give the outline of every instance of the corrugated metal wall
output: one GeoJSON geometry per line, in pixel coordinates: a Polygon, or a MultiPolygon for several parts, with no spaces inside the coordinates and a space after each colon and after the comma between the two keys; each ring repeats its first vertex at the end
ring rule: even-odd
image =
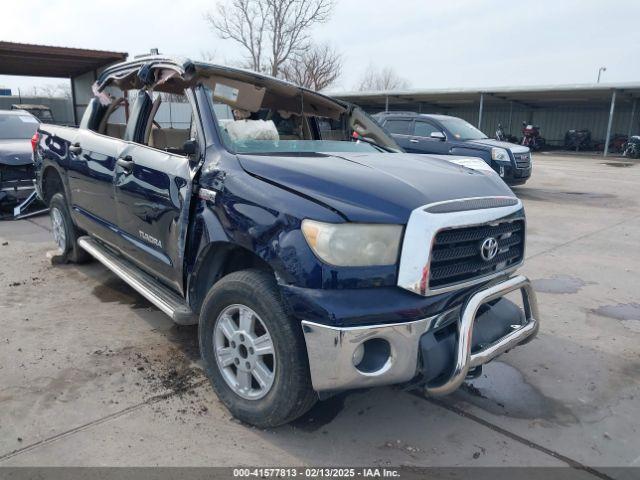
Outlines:
{"type": "MultiPolygon", "coordinates": [[[[514,103],[511,116],[509,104],[502,105],[484,105],[481,129],[488,136],[493,137],[500,121],[506,132],[521,138],[521,125],[523,121],[531,122],[540,127],[541,134],[549,144],[562,145],[566,131],[572,129],[587,129],[591,131],[593,141],[605,140],[609,111],[609,106],[566,106],[539,107],[534,109],[524,107],[514,103]],[[509,121],[511,117],[511,128],[509,128],[509,121]]],[[[397,104],[390,102],[388,110],[413,111],[424,113],[439,113],[463,118],[475,126],[478,122],[479,104],[448,108],[437,109],[416,105],[410,105],[405,103],[397,104]]],[[[612,135],[619,134],[628,135],[632,108],[630,102],[617,102],[612,127],[612,135]]],[[[639,104],[634,116],[631,134],[636,135],[640,134],[640,119],[639,104]]],[[[375,113],[384,110],[378,107],[363,105],[363,108],[371,113],[375,113]]]]}

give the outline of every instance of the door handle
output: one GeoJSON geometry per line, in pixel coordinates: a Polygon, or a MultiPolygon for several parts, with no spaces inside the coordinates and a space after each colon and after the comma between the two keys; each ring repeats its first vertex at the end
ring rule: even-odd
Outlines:
{"type": "Polygon", "coordinates": [[[126,174],[130,174],[132,171],[135,163],[134,162],[131,156],[127,155],[127,156],[119,158],[117,160],[116,164],[123,169],[123,170],[126,174]]]}
{"type": "Polygon", "coordinates": [[[410,139],[409,142],[412,143],[419,143],[419,140],[415,139],[410,139]]]}
{"type": "Polygon", "coordinates": [[[82,149],[80,144],[81,143],[77,142],[74,144],[70,145],[68,149],[69,151],[70,152],[76,155],[78,155],[82,153],[82,149]]]}

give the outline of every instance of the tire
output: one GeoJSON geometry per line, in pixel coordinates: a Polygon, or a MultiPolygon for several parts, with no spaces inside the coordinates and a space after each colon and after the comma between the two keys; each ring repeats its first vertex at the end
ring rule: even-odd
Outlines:
{"type": "Polygon", "coordinates": [[[200,315],[199,328],[199,338],[200,350],[206,373],[219,398],[236,418],[246,423],[259,427],[274,427],[290,422],[307,412],[317,400],[317,395],[312,389],[305,343],[303,338],[301,326],[287,315],[273,275],[268,272],[256,270],[247,270],[232,273],[224,277],[212,287],[204,300],[200,315]],[[241,329],[239,317],[247,318],[250,313],[252,320],[241,329]],[[267,351],[270,338],[272,354],[259,354],[257,350],[267,351]],[[264,378],[271,378],[271,383],[265,382],[264,378]],[[258,374],[264,380],[258,383],[258,374]],[[265,375],[265,367],[271,376],[265,375]],[[245,388],[240,384],[243,377],[244,382],[245,388]],[[241,337],[248,332],[249,336],[241,337]],[[253,326],[246,328],[249,323],[253,326]]]}
{"type": "Polygon", "coordinates": [[[62,193],[55,193],[51,198],[49,204],[50,216],[52,223],[52,231],[55,241],[58,246],[63,263],[84,263],[90,260],[91,256],[78,245],[77,240],[80,235],[77,229],[73,223],[64,197],[62,193]]]}

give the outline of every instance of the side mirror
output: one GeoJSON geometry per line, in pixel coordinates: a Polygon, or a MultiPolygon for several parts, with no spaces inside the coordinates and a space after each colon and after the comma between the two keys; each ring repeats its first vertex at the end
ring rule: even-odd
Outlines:
{"type": "Polygon", "coordinates": [[[188,156],[195,155],[198,151],[198,145],[196,140],[194,139],[190,139],[186,141],[185,141],[182,149],[184,154],[188,156]]]}
{"type": "Polygon", "coordinates": [[[430,137],[430,138],[444,141],[446,138],[443,132],[435,131],[436,132],[431,132],[430,137]]]}

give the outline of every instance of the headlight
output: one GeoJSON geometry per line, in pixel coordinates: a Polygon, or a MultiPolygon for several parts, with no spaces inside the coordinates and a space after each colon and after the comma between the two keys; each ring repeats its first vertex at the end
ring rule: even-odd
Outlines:
{"type": "Polygon", "coordinates": [[[494,147],[491,151],[492,159],[496,161],[509,162],[510,162],[510,159],[509,154],[507,150],[502,148],[494,147]]]}
{"type": "Polygon", "coordinates": [[[396,264],[402,231],[402,226],[398,225],[345,223],[341,224],[326,223],[305,219],[302,223],[302,231],[307,242],[315,254],[325,262],[337,266],[362,266],[391,265],[396,264]]]}

